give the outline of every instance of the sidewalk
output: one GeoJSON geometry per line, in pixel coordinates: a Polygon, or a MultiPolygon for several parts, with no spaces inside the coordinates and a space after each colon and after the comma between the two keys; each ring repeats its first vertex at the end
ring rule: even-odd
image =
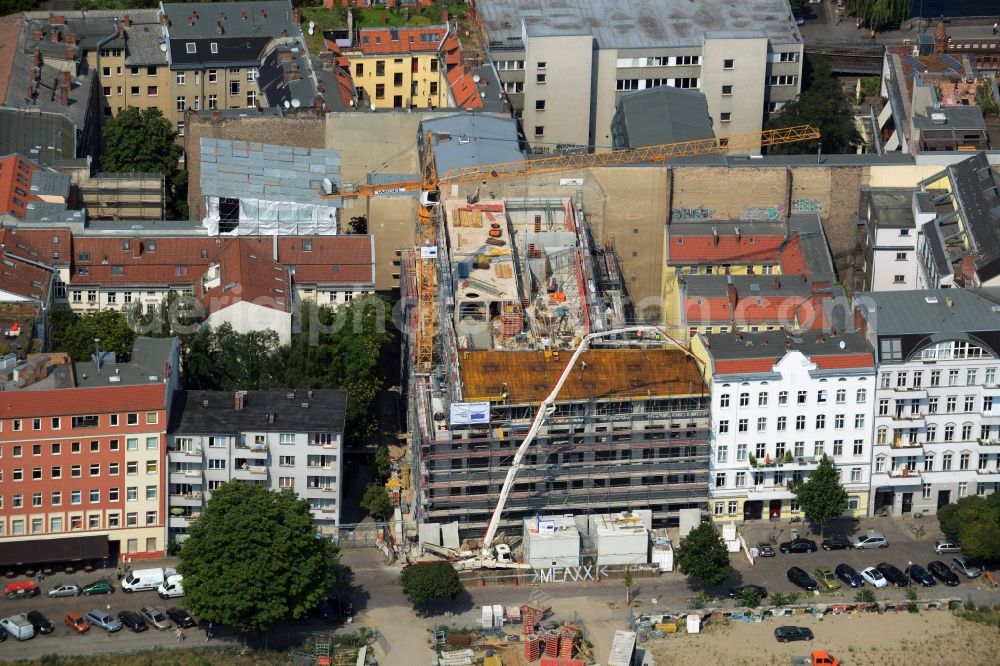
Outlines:
{"type": "MultiPolygon", "coordinates": [[[[848,15],[846,7],[841,9],[841,16],[836,14],[836,0],[824,0],[819,4],[806,4],[802,10],[807,22],[799,28],[806,45],[833,44],[848,42],[868,42],[888,44],[898,44],[906,42],[916,43],[917,35],[923,32],[933,34],[937,27],[937,19],[925,16],[922,20],[916,19],[902,24],[906,29],[878,32],[872,40],[868,30],[857,28],[855,15],[848,15]]],[[[981,25],[958,25],[946,22],[945,27],[949,36],[953,38],[976,38],[989,39],[994,37],[992,30],[993,20],[984,20],[981,25]]],[[[1000,20],[1000,9],[997,20],[1000,20]]]]}

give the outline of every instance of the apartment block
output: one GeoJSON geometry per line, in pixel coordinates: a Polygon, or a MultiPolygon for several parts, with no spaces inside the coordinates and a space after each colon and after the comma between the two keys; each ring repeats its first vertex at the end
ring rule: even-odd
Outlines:
{"type": "Polygon", "coordinates": [[[175,339],[137,338],[129,361],[119,361],[98,349],[92,362],[58,363],[47,355],[36,356],[14,368],[0,371],[5,396],[0,412],[0,468],[4,477],[0,495],[0,569],[26,565],[63,566],[74,562],[76,567],[125,554],[138,558],[162,557],[166,541],[165,463],[167,420],[178,379],[179,342],[175,339]]]}
{"type": "Polygon", "coordinates": [[[704,92],[718,137],[761,130],[765,120],[800,92],[803,54],[803,42],[786,0],[764,0],[728,6],[723,13],[710,1],[682,2],[672,0],[654,7],[639,7],[628,11],[615,2],[573,0],[558,7],[542,7],[530,0],[487,0],[476,3],[478,22],[487,51],[529,142],[540,152],[551,146],[594,146],[599,150],[612,146],[611,126],[617,102],[623,93],[666,85],[704,92]]]}
{"type": "Polygon", "coordinates": [[[997,491],[1000,483],[1000,414],[994,404],[1000,402],[998,349],[1000,345],[1000,291],[994,288],[944,289],[859,293],[855,300],[855,316],[860,329],[874,349],[878,367],[878,384],[875,394],[874,446],[872,475],[873,513],[894,515],[931,514],[946,505],[971,494],[986,495],[997,491]]]}
{"type": "Polygon", "coordinates": [[[223,483],[234,480],[263,485],[273,490],[291,489],[309,502],[317,526],[325,533],[334,533],[340,521],[346,392],[334,390],[275,390],[265,391],[179,391],[174,399],[169,426],[169,537],[181,541],[187,537],[191,523],[197,519],[214,491],[223,483]]]}
{"type": "Polygon", "coordinates": [[[871,347],[865,339],[855,333],[842,334],[763,332],[698,335],[692,341],[692,352],[702,360],[711,390],[711,443],[709,498],[711,513],[717,521],[776,520],[803,516],[795,496],[795,485],[806,480],[825,454],[835,463],[848,496],[847,516],[868,516],[872,452],[872,408],[875,398],[875,366],[871,347]]]}

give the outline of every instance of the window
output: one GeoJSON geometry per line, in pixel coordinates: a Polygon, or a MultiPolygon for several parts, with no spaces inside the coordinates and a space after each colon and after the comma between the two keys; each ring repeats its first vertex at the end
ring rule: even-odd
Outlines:
{"type": "Polygon", "coordinates": [[[248,67],[246,74],[246,78],[247,82],[255,82],[259,76],[259,72],[258,68],[254,67],[248,67]]]}
{"type": "Polygon", "coordinates": [[[534,136],[538,137],[544,135],[544,126],[535,126],[534,129],[534,136]]]}
{"type": "Polygon", "coordinates": [[[726,485],[727,477],[727,473],[717,473],[715,479],[715,488],[724,488],[726,485]]]}
{"type": "Polygon", "coordinates": [[[970,453],[966,452],[960,453],[959,468],[961,470],[970,470],[970,453]]]}
{"type": "Polygon", "coordinates": [[[856,394],[856,402],[860,404],[861,403],[865,403],[867,398],[867,394],[866,389],[857,389],[856,394]]]}
{"type": "Polygon", "coordinates": [[[826,416],[822,414],[816,415],[816,429],[825,429],[825,424],[826,416]]]}
{"type": "Polygon", "coordinates": [[[255,108],[257,103],[257,95],[256,91],[248,90],[246,97],[246,104],[247,108],[255,108]]]}
{"type": "Polygon", "coordinates": [[[739,407],[745,407],[749,406],[750,400],[749,393],[743,392],[745,393],[740,393],[739,398],[739,407]]]}
{"type": "Polygon", "coordinates": [[[731,113],[729,112],[720,112],[720,122],[730,122],[731,120],[731,113]]]}
{"type": "Polygon", "coordinates": [[[758,407],[766,407],[768,403],[768,393],[764,392],[758,394],[758,407]]]}
{"type": "Polygon", "coordinates": [[[946,412],[952,413],[956,411],[957,396],[948,396],[946,400],[946,412]]]}
{"type": "Polygon", "coordinates": [[[146,437],[146,450],[155,450],[158,448],[159,438],[156,436],[146,437]]]}
{"type": "Polygon", "coordinates": [[[126,451],[138,451],[138,438],[131,437],[126,439],[126,451]]]}
{"type": "Polygon", "coordinates": [[[788,391],[780,391],[778,395],[778,402],[779,406],[783,406],[787,405],[788,399],[788,391]]]}
{"type": "Polygon", "coordinates": [[[865,414],[856,414],[854,424],[855,429],[863,429],[865,426],[865,414]]]}
{"type": "Polygon", "coordinates": [[[733,85],[722,85],[721,90],[721,94],[724,96],[731,96],[733,93],[733,85]]]}
{"type": "Polygon", "coordinates": [[[23,468],[17,468],[12,470],[12,481],[18,482],[23,480],[23,468]]]}
{"type": "Polygon", "coordinates": [[[942,471],[949,471],[952,469],[952,465],[953,453],[947,452],[942,455],[942,471]]]}
{"type": "Polygon", "coordinates": [[[295,443],[295,433],[280,433],[279,438],[279,443],[283,445],[290,445],[295,443]]]}
{"type": "Polygon", "coordinates": [[[108,472],[109,476],[118,476],[120,468],[120,462],[110,462],[108,465],[108,472]]]}
{"type": "Polygon", "coordinates": [[[828,398],[828,390],[821,390],[817,392],[817,403],[826,403],[828,398]]]}
{"type": "Polygon", "coordinates": [[[901,339],[897,338],[892,338],[890,339],[884,339],[880,340],[880,345],[881,361],[894,360],[902,360],[901,339]]]}
{"type": "Polygon", "coordinates": [[[853,445],[853,456],[859,456],[863,455],[863,451],[864,445],[863,440],[855,439],[853,445]]]}
{"type": "Polygon", "coordinates": [[[851,468],[850,475],[850,482],[860,482],[862,478],[862,469],[859,467],[851,468]]]}
{"type": "Polygon", "coordinates": [[[949,372],[948,382],[948,386],[957,386],[959,377],[959,369],[950,369],[949,372]]]}
{"type": "Polygon", "coordinates": [[[746,472],[742,471],[736,472],[736,487],[744,487],[746,484],[746,472]]]}
{"type": "Polygon", "coordinates": [[[147,485],[145,488],[145,494],[146,500],[151,501],[155,501],[157,498],[157,485],[147,485]]]}
{"type": "Polygon", "coordinates": [[[913,377],[913,387],[918,388],[922,386],[923,371],[915,371],[913,377]]]}
{"type": "Polygon", "coordinates": [[[226,461],[223,459],[209,459],[208,462],[208,470],[222,470],[226,469],[226,461]]]}
{"type": "Polygon", "coordinates": [[[972,412],[974,409],[975,400],[975,396],[971,395],[967,395],[964,399],[964,412],[972,412]]]}
{"type": "Polygon", "coordinates": [[[944,431],[944,441],[948,442],[954,440],[955,426],[954,424],[946,424],[944,431]]]}
{"type": "Polygon", "coordinates": [[[887,416],[889,412],[889,399],[880,399],[878,403],[878,416],[887,416]]]}
{"type": "Polygon", "coordinates": [[[793,86],[798,84],[798,75],[773,75],[769,77],[768,85],[773,86],[793,86]]]}
{"type": "Polygon", "coordinates": [[[138,512],[126,512],[126,526],[130,527],[134,527],[138,525],[138,512]]]}
{"type": "Polygon", "coordinates": [[[876,443],[882,445],[886,444],[888,439],[888,428],[884,426],[878,428],[877,432],[876,443]]]}
{"type": "Polygon", "coordinates": [[[984,384],[991,386],[996,383],[996,368],[990,367],[985,370],[985,375],[984,384]]]}
{"type": "Polygon", "coordinates": [[[804,441],[795,441],[793,449],[794,447],[793,455],[798,458],[804,457],[804,441]]]}
{"type": "Polygon", "coordinates": [[[748,425],[749,419],[745,418],[738,419],[738,432],[743,433],[748,432],[748,425]]]}
{"type": "MultiPolygon", "coordinates": [[[[185,132],[186,128],[185,122],[182,121],[177,123],[176,131],[178,136],[185,136],[185,132]]],[[[109,295],[108,303],[114,303],[114,298],[115,294],[113,293],[109,295]]]]}
{"type": "Polygon", "coordinates": [[[806,404],[807,400],[807,391],[803,390],[799,390],[797,394],[797,404],[802,405],[806,404]]]}
{"type": "Polygon", "coordinates": [[[907,384],[908,377],[908,373],[904,371],[896,372],[896,384],[897,388],[905,388],[907,384]]]}
{"type": "Polygon", "coordinates": [[[278,482],[279,480],[278,487],[283,489],[288,488],[294,488],[294,477],[279,477],[278,482]]]}
{"type": "Polygon", "coordinates": [[[150,85],[152,86],[147,86],[147,96],[152,96],[150,97],[158,96],[158,87],[154,85],[150,85]]]}
{"type": "Polygon", "coordinates": [[[714,516],[724,516],[725,506],[724,502],[717,502],[713,504],[714,516]]]}
{"type": "Polygon", "coordinates": [[[539,84],[545,84],[547,79],[547,75],[544,73],[540,73],[536,74],[536,83],[539,84]]]}
{"type": "Polygon", "coordinates": [[[718,431],[720,434],[729,433],[729,420],[719,420],[718,431]]]}
{"type": "Polygon", "coordinates": [[[100,489],[91,489],[89,492],[89,503],[100,503],[100,489]]]}
{"type": "Polygon", "coordinates": [[[100,463],[90,463],[89,474],[91,477],[95,477],[100,476],[100,470],[101,466],[100,463]]]}
{"type": "Polygon", "coordinates": [[[229,83],[229,96],[236,96],[240,95],[241,89],[240,85],[240,81],[231,80],[229,83]]]}
{"type": "Polygon", "coordinates": [[[211,42],[210,45],[210,52],[214,54],[218,54],[219,50],[218,45],[219,44],[215,42],[211,42]]]}
{"type": "Polygon", "coordinates": [[[795,430],[798,431],[804,430],[806,426],[806,419],[805,415],[800,415],[796,417],[796,421],[795,430]]]}
{"type": "Polygon", "coordinates": [[[82,465],[71,465],[71,478],[82,478],[82,465]]]}
{"type": "Polygon", "coordinates": [[[157,473],[158,460],[146,460],[146,475],[155,474],[157,473]]]}
{"type": "Polygon", "coordinates": [[[735,65],[734,59],[723,59],[723,70],[730,70],[734,69],[735,65]]]}
{"type": "Polygon", "coordinates": [[[734,500],[730,500],[727,504],[728,514],[731,515],[736,515],[738,507],[738,501],[734,500]]]}
{"type": "Polygon", "coordinates": [[[937,413],[938,409],[938,397],[928,397],[928,413],[933,414],[937,413]]]}
{"type": "Polygon", "coordinates": [[[545,109],[545,100],[536,100],[535,103],[535,110],[538,111],[544,111],[545,109]]]}
{"type": "Polygon", "coordinates": [[[781,416],[777,418],[777,422],[776,427],[777,431],[785,431],[787,428],[787,417],[781,416]]]}
{"type": "Polygon", "coordinates": [[[93,428],[99,426],[99,417],[95,415],[90,415],[86,416],[73,416],[71,422],[73,428],[93,428]]]}
{"type": "Polygon", "coordinates": [[[755,457],[761,460],[765,458],[766,454],[766,443],[757,443],[755,446],[755,457]]]}
{"type": "Polygon", "coordinates": [[[932,370],[930,374],[930,386],[935,387],[940,386],[941,370],[932,370]]]}
{"type": "Polygon", "coordinates": [[[126,461],[126,475],[138,475],[138,461],[126,461]]]}
{"type": "Polygon", "coordinates": [[[720,395],[720,408],[728,408],[730,405],[730,395],[727,393],[720,395]]]}
{"type": "Polygon", "coordinates": [[[126,501],[138,501],[138,486],[131,486],[126,488],[126,501]]]}
{"type": "Polygon", "coordinates": [[[218,102],[216,94],[210,94],[208,97],[208,110],[214,110],[218,108],[218,102]]]}
{"type": "Polygon", "coordinates": [[[719,446],[717,449],[717,463],[724,463],[728,462],[728,446],[719,446]]]}

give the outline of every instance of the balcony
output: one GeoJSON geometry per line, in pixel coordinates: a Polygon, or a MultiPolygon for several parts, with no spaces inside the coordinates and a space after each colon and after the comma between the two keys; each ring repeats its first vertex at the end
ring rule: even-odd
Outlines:
{"type": "Polygon", "coordinates": [[[893,441],[891,447],[894,449],[906,449],[914,453],[912,449],[919,449],[923,447],[923,443],[919,441],[911,442],[908,438],[896,437],[893,441]]]}
{"type": "Polygon", "coordinates": [[[179,484],[194,484],[199,485],[203,483],[203,472],[200,468],[196,470],[172,470],[169,475],[169,482],[179,484]]]}
{"type": "Polygon", "coordinates": [[[170,514],[168,525],[171,528],[188,528],[200,515],[200,513],[187,513],[179,515],[170,514]]]}
{"type": "Polygon", "coordinates": [[[1000,447],[1000,440],[986,440],[979,438],[977,441],[978,445],[982,447],[1000,447]]]}
{"type": "Polygon", "coordinates": [[[926,398],[928,395],[927,388],[923,386],[916,387],[908,386],[906,387],[892,387],[894,398],[899,399],[911,399],[909,400],[926,398]]]}
{"type": "Polygon", "coordinates": [[[309,497],[329,497],[333,495],[337,492],[337,486],[335,485],[322,486],[316,485],[312,485],[305,488],[305,495],[309,497]]]}
{"type": "Polygon", "coordinates": [[[199,491],[182,494],[171,494],[169,498],[169,505],[172,507],[200,507],[204,505],[204,500],[203,493],[199,491]]]}
{"type": "Polygon", "coordinates": [[[173,449],[169,451],[168,458],[170,462],[179,463],[201,463],[203,458],[203,453],[201,447],[196,447],[185,449],[173,449]]]}
{"type": "Polygon", "coordinates": [[[977,469],[977,475],[980,477],[991,477],[993,478],[981,479],[979,480],[1000,480],[1000,469],[996,468],[986,468],[984,469],[977,469]]]}
{"type": "Polygon", "coordinates": [[[750,486],[747,491],[747,499],[752,500],[791,499],[795,497],[792,487],[792,483],[790,481],[783,484],[763,484],[755,486],[750,486]]]}
{"type": "Polygon", "coordinates": [[[241,444],[236,444],[235,449],[239,451],[241,455],[255,457],[266,457],[268,453],[269,448],[267,443],[245,443],[241,444]]]}
{"type": "Polygon", "coordinates": [[[235,468],[232,475],[234,479],[245,480],[253,480],[258,481],[267,479],[267,466],[245,465],[235,468]]]}
{"type": "Polygon", "coordinates": [[[898,414],[894,414],[891,418],[895,428],[918,428],[926,426],[926,415],[919,412],[915,414],[908,413],[898,414]]]}
{"type": "Polygon", "coordinates": [[[921,474],[919,470],[904,467],[902,468],[892,469],[888,471],[888,476],[892,479],[901,479],[912,478],[915,482],[919,482],[921,474]]]}

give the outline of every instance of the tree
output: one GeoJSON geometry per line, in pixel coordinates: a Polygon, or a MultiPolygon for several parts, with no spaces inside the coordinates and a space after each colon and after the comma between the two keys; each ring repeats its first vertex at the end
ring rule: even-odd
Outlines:
{"type": "Polygon", "coordinates": [[[974,495],[959,499],[957,503],[941,507],[937,513],[942,532],[950,538],[959,541],[964,555],[986,559],[1000,558],[1000,493],[993,493],[986,497],[974,495]]]}
{"type": "Polygon", "coordinates": [[[191,293],[170,291],[152,313],[145,312],[142,303],[137,301],[126,312],[131,328],[142,335],[150,337],[179,337],[184,345],[200,330],[205,314],[205,309],[191,293]]]}
{"type": "Polygon", "coordinates": [[[625,588],[626,596],[626,605],[630,605],[630,596],[631,588],[633,584],[633,576],[631,570],[628,568],[626,568],[623,578],[623,584],[625,588]]]}
{"type": "Polygon", "coordinates": [[[785,104],[778,114],[769,119],[766,125],[766,129],[777,129],[806,124],[816,127],[821,132],[821,139],[779,145],[768,148],[768,153],[773,155],[790,154],[816,154],[821,143],[823,153],[854,153],[862,141],[855,124],[850,100],[841,83],[831,75],[828,67],[820,57],[809,56],[803,68],[803,89],[798,98],[785,104]]]}
{"type": "Polygon", "coordinates": [[[742,606],[750,608],[757,608],[760,604],[760,593],[754,588],[749,588],[749,587],[742,590],[738,600],[739,604],[742,606]]]}
{"type": "Polygon", "coordinates": [[[685,574],[698,580],[703,587],[718,585],[727,579],[732,571],[726,546],[711,523],[704,522],[693,529],[681,543],[677,550],[677,560],[681,569],[685,574]]]}
{"type": "Polygon", "coordinates": [[[386,519],[391,513],[393,509],[392,501],[388,493],[384,487],[376,481],[368,485],[361,501],[361,505],[369,514],[378,519],[386,519]]]}
{"type": "Polygon", "coordinates": [[[896,29],[901,22],[909,20],[912,14],[912,0],[849,0],[849,9],[864,22],[864,26],[873,31],[880,30],[884,28],[896,29]]]}
{"type": "Polygon", "coordinates": [[[454,599],[463,589],[456,570],[449,562],[431,562],[429,563],[419,563],[408,566],[402,571],[401,582],[404,595],[415,605],[420,605],[438,599],[454,599]]]}
{"type": "Polygon", "coordinates": [[[66,308],[54,308],[53,312],[60,312],[55,317],[54,328],[55,348],[67,353],[75,361],[88,361],[96,351],[95,338],[100,340],[100,348],[102,352],[110,351],[115,353],[118,361],[129,360],[136,334],[132,329],[124,312],[112,309],[103,309],[79,315],[70,311],[66,308]]]}
{"type": "Polygon", "coordinates": [[[308,502],[289,489],[274,492],[261,485],[230,481],[215,489],[201,516],[191,525],[190,535],[181,549],[179,570],[185,577],[185,607],[200,619],[231,625],[243,631],[262,631],[284,618],[297,618],[316,606],[336,584],[334,569],[338,562],[338,550],[330,540],[318,537],[308,502]]]}
{"type": "Polygon", "coordinates": [[[825,523],[844,514],[848,507],[848,495],[839,478],[839,472],[831,459],[824,453],[815,471],[806,480],[795,487],[796,498],[806,516],[821,525],[821,535],[825,523]]]}
{"type": "Polygon", "coordinates": [[[237,333],[228,322],[216,328],[204,328],[190,336],[182,359],[182,378],[186,389],[225,390],[257,390],[273,388],[282,385],[282,373],[278,334],[271,329],[237,333]]]}
{"type": "Polygon", "coordinates": [[[376,474],[379,479],[384,481],[389,479],[391,472],[391,464],[389,458],[388,448],[385,446],[380,446],[375,450],[374,461],[374,465],[376,474]]]}
{"type": "Polygon", "coordinates": [[[172,126],[159,109],[152,107],[142,110],[137,107],[128,107],[106,122],[104,129],[104,153],[100,160],[102,170],[109,172],[151,172],[163,174],[167,197],[168,216],[172,219],[187,219],[186,190],[187,175],[179,169],[179,160],[184,150],[175,141],[177,135],[172,126]]]}

